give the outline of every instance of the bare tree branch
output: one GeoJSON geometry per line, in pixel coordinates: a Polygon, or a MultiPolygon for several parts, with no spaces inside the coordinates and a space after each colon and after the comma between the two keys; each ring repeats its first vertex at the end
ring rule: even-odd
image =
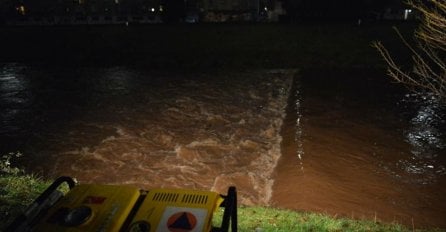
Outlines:
{"type": "Polygon", "coordinates": [[[428,90],[436,95],[446,102],[446,10],[446,2],[443,0],[430,0],[428,3],[421,0],[411,0],[407,3],[422,14],[422,19],[420,25],[414,34],[415,45],[411,45],[402,35],[397,28],[394,28],[403,45],[409,50],[412,55],[413,67],[410,71],[405,71],[396,64],[389,52],[382,43],[378,41],[373,43],[374,46],[387,64],[389,76],[396,81],[405,85],[414,90],[428,90]]]}

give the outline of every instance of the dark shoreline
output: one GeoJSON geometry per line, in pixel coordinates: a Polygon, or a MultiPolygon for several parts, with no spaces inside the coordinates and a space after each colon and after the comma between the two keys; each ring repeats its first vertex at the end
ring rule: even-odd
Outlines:
{"type": "MultiPolygon", "coordinates": [[[[132,25],[128,26],[120,25],[45,26],[0,26],[0,62],[43,63],[54,63],[64,65],[142,65],[156,69],[249,68],[264,68],[363,67],[382,68],[386,66],[375,50],[371,46],[371,41],[381,40],[396,53],[404,57],[405,48],[400,44],[397,36],[392,29],[393,24],[388,23],[359,26],[349,23],[320,23],[315,24],[178,24],[132,25]]],[[[398,28],[410,37],[415,25],[407,23],[399,23],[398,28]]]]}

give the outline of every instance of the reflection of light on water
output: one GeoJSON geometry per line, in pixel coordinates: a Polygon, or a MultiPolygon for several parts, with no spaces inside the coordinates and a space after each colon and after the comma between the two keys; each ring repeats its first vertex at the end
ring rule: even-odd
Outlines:
{"type": "Polygon", "coordinates": [[[121,90],[121,91],[130,89],[132,82],[131,78],[135,76],[135,74],[128,70],[124,68],[120,67],[114,67],[104,71],[103,80],[106,83],[100,83],[102,84],[101,88],[105,88],[106,91],[111,90],[121,90]]]}
{"type": "Polygon", "coordinates": [[[25,103],[26,105],[29,101],[24,91],[26,91],[28,87],[28,84],[25,79],[21,78],[20,74],[24,67],[13,64],[6,64],[1,66],[0,67],[0,96],[2,99],[2,110],[0,114],[2,122],[3,121],[13,120],[21,111],[20,110],[25,103]]]}
{"type": "Polygon", "coordinates": [[[411,146],[410,150],[411,156],[406,159],[402,159],[398,161],[397,166],[406,173],[417,176],[414,178],[410,180],[418,183],[427,184],[435,181],[437,176],[446,174],[446,168],[442,165],[438,163],[437,159],[439,152],[445,148],[444,138],[442,138],[442,133],[438,127],[442,122],[441,105],[436,97],[430,96],[421,97],[413,94],[411,95],[406,95],[405,103],[418,105],[418,110],[415,116],[411,119],[409,128],[405,133],[405,139],[411,146]]]}
{"type": "Polygon", "coordinates": [[[295,101],[296,119],[296,128],[295,139],[297,146],[297,155],[299,160],[299,164],[302,172],[304,171],[303,160],[304,151],[303,149],[302,134],[303,136],[301,121],[302,117],[301,110],[301,102],[300,85],[298,81],[296,81],[295,85],[296,89],[295,94],[296,103],[295,101]]]}
{"type": "Polygon", "coordinates": [[[4,64],[0,69],[0,90],[2,95],[5,94],[16,94],[26,89],[27,85],[27,84],[23,79],[19,77],[20,73],[23,68],[23,67],[15,65],[16,64],[4,64]]]}

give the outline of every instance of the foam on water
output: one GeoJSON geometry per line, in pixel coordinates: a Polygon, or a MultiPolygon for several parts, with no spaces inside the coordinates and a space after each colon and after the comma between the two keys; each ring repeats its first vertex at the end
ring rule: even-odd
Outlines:
{"type": "MultiPolygon", "coordinates": [[[[83,182],[109,183],[138,185],[142,188],[164,187],[204,189],[225,193],[228,187],[232,185],[237,186],[242,204],[268,204],[271,194],[273,182],[272,174],[280,155],[280,130],[285,113],[286,104],[294,73],[291,69],[278,71],[256,71],[225,74],[225,76],[201,77],[197,79],[182,78],[174,85],[162,86],[163,90],[156,89],[145,98],[150,98],[165,90],[155,101],[142,102],[136,106],[138,110],[145,108],[158,109],[150,114],[125,114],[132,121],[98,122],[83,122],[79,124],[94,123],[97,128],[113,128],[114,133],[105,135],[97,144],[88,146],[81,144],[74,150],[59,149],[57,153],[50,154],[50,159],[53,163],[43,168],[49,171],[51,176],[68,175],[76,177],[83,182]]],[[[79,127],[70,130],[83,130],[79,127]]]]}

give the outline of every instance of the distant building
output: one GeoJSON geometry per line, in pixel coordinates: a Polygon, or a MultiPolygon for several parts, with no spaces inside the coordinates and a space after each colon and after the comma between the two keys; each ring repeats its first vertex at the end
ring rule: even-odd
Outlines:
{"type": "Polygon", "coordinates": [[[394,1],[387,4],[379,11],[375,14],[375,19],[378,20],[413,20],[419,17],[420,16],[420,12],[410,8],[411,7],[404,2],[402,2],[394,1]]]}
{"type": "Polygon", "coordinates": [[[407,8],[386,8],[382,13],[382,20],[411,20],[415,19],[418,15],[418,12],[414,11],[413,9],[407,8]]]}
{"type": "MultiPolygon", "coordinates": [[[[160,23],[166,12],[173,8],[171,4],[172,0],[37,0],[13,0],[9,6],[2,10],[3,19],[0,19],[6,23],[13,24],[49,25],[70,24],[117,24],[140,23],[160,23]]],[[[254,21],[277,21],[280,15],[284,14],[284,11],[279,0],[176,0],[185,2],[181,9],[175,8],[175,12],[182,21],[191,23],[202,22],[254,21]]]]}
{"type": "Polygon", "coordinates": [[[203,14],[203,18],[202,21],[207,22],[216,22],[239,21],[278,21],[280,15],[284,14],[285,12],[282,7],[281,1],[277,0],[201,0],[200,5],[200,10],[203,14]]]}
{"type": "Polygon", "coordinates": [[[203,8],[208,11],[247,11],[258,10],[260,2],[259,0],[203,0],[203,8]]]}
{"type": "Polygon", "coordinates": [[[31,0],[16,0],[14,6],[9,8],[6,13],[8,16],[3,20],[8,24],[36,24],[41,25],[64,24],[98,24],[141,23],[160,23],[160,12],[162,8],[159,0],[41,0],[37,1],[31,0]]]}
{"type": "Polygon", "coordinates": [[[282,4],[284,3],[281,1],[275,1],[274,3],[274,7],[270,9],[267,9],[268,15],[268,21],[273,22],[278,22],[282,16],[286,15],[286,12],[282,4]]]}

